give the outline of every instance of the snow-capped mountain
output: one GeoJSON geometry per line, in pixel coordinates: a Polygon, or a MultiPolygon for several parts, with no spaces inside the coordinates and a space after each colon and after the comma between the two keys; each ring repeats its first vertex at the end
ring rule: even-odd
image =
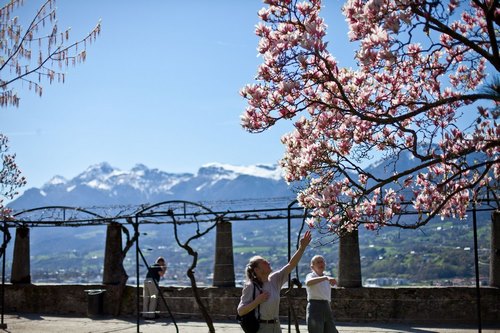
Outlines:
{"type": "Polygon", "coordinates": [[[40,188],[32,188],[27,190],[19,197],[7,206],[15,210],[19,210],[54,205],[87,207],[92,206],[98,206],[154,203],[169,200],[207,201],[216,200],[268,198],[275,197],[288,197],[293,198],[293,192],[281,177],[281,170],[275,165],[234,166],[225,164],[213,163],[201,167],[196,174],[186,173],[170,173],[155,169],[150,169],[142,164],[138,164],[129,171],[121,170],[104,162],[89,167],[83,172],[70,180],[60,176],[55,176],[40,188]]]}
{"type": "MultiPolygon", "coordinates": [[[[259,165],[239,166],[217,163],[213,163],[202,166],[196,174],[188,173],[171,173],[155,169],[150,169],[142,164],[138,164],[129,171],[121,170],[104,162],[89,167],[70,181],[60,176],[55,176],[40,188],[32,188],[27,190],[19,197],[7,206],[17,211],[21,210],[54,205],[76,207],[108,206],[113,205],[136,205],[153,204],[170,200],[183,200],[195,202],[208,201],[277,198],[290,198],[290,202],[295,198],[294,187],[288,186],[281,176],[281,169],[274,165],[259,165]]],[[[384,158],[373,161],[365,170],[376,176],[382,178],[395,172],[411,169],[416,162],[407,154],[403,154],[395,160],[384,158]]]]}

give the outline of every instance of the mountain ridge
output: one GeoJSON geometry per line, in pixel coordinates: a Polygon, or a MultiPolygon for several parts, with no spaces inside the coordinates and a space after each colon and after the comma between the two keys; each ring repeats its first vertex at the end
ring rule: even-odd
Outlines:
{"type": "Polygon", "coordinates": [[[203,165],[196,173],[171,173],[154,168],[150,169],[145,164],[137,164],[129,170],[122,170],[112,166],[107,162],[101,162],[90,166],[72,179],[67,179],[59,175],[55,175],[47,182],[39,188],[33,187],[28,189],[20,196],[8,204],[9,209],[19,210],[52,205],[82,206],[126,204],[141,204],[176,199],[193,201],[260,198],[265,197],[291,197],[295,195],[292,190],[281,176],[281,171],[277,165],[260,164],[244,166],[237,166],[219,163],[211,163],[203,165]]]}
{"type": "MultiPolygon", "coordinates": [[[[140,162],[129,170],[122,170],[112,166],[107,161],[90,166],[70,180],[56,174],[46,183],[39,188],[33,187],[28,189],[21,195],[9,203],[6,207],[17,210],[54,205],[76,206],[137,205],[173,200],[184,200],[193,202],[249,199],[282,198],[290,197],[294,201],[299,183],[287,184],[282,176],[283,172],[277,164],[257,164],[242,166],[214,162],[203,165],[194,173],[182,172],[174,173],[148,167],[140,162]]],[[[410,154],[403,154],[395,158],[382,158],[374,160],[365,170],[382,179],[387,173],[395,173],[410,169],[416,163],[410,154]]]]}

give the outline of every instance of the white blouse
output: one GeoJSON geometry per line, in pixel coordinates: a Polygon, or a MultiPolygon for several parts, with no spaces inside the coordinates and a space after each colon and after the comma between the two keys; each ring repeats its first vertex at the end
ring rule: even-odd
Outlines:
{"type": "Polygon", "coordinates": [[[331,301],[331,288],[329,280],[325,280],[310,286],[307,285],[307,282],[313,278],[321,277],[315,272],[313,271],[307,274],[305,282],[306,286],[307,294],[307,300],[324,300],[331,301]]]}

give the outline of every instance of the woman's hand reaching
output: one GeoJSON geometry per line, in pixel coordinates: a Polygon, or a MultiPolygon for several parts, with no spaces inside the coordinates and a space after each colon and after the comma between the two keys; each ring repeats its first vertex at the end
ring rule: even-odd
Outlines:
{"type": "Polygon", "coordinates": [[[312,239],[311,231],[309,230],[308,229],[300,240],[300,245],[299,247],[304,250],[305,250],[311,241],[312,239]]]}

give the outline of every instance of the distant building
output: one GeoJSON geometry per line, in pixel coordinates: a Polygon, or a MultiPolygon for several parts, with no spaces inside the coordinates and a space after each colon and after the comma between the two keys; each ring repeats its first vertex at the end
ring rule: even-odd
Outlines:
{"type": "Polygon", "coordinates": [[[364,280],[363,286],[368,287],[375,287],[394,286],[400,286],[409,285],[411,280],[399,278],[381,277],[379,278],[368,278],[364,280]]]}

